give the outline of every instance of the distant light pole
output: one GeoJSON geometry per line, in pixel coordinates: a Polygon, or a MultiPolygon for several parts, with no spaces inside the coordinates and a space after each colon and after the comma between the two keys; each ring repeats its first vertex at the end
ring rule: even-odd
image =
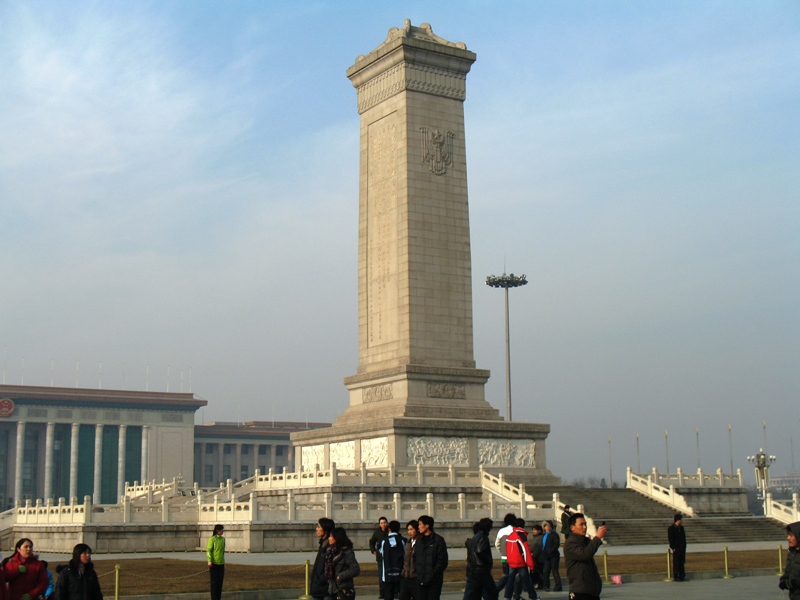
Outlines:
{"type": "Polygon", "coordinates": [[[699,434],[699,428],[696,427],[696,445],[697,463],[697,467],[699,470],[701,465],[700,460],[700,455],[699,434]]]}
{"type": "Polygon", "coordinates": [[[486,279],[486,285],[496,288],[503,288],[505,291],[505,322],[506,344],[506,392],[507,414],[507,421],[512,421],[511,398],[511,378],[510,353],[509,303],[508,294],[508,289],[523,286],[528,283],[524,274],[520,276],[515,276],[512,272],[509,276],[504,273],[500,276],[489,275],[486,279]]]}
{"type": "Polygon", "coordinates": [[[777,457],[773,455],[767,455],[762,447],[755,456],[748,456],[747,460],[755,465],[756,484],[759,491],[759,498],[763,501],[764,513],[767,516],[768,510],[767,496],[769,487],[769,466],[776,461],[777,457]]]}
{"type": "Polygon", "coordinates": [[[639,441],[639,434],[637,431],[636,436],[636,442],[637,464],[637,474],[641,474],[640,462],[639,441]]]}
{"type": "Polygon", "coordinates": [[[730,461],[730,471],[732,475],[733,473],[733,461],[732,440],[732,436],[731,431],[732,427],[731,424],[728,424],[729,449],[730,461]]]}
{"type": "Polygon", "coordinates": [[[666,470],[668,474],[669,472],[669,455],[668,436],[668,432],[665,428],[665,438],[666,460],[666,470]]]}
{"type": "Polygon", "coordinates": [[[608,447],[609,469],[609,488],[613,488],[613,479],[612,460],[611,437],[612,436],[608,436],[608,447]]]}

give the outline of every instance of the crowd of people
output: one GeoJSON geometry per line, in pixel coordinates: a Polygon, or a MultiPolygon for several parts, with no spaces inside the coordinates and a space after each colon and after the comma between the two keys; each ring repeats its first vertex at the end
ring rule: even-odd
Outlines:
{"type": "Polygon", "coordinates": [[[98,577],[91,561],[92,550],[87,544],[79,543],[74,547],[72,558],[67,565],[59,565],[56,569],[58,577],[56,582],[50,572],[48,562],[41,559],[35,554],[33,541],[28,538],[21,538],[16,544],[12,555],[2,560],[0,571],[0,600],[86,600],[103,600],[98,577]]]}

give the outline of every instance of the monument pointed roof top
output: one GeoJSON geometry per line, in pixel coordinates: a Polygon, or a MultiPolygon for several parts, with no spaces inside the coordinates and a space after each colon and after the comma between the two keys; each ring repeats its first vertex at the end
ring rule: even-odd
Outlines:
{"type": "Polygon", "coordinates": [[[405,19],[403,29],[393,27],[389,29],[385,43],[389,43],[393,40],[399,37],[411,38],[428,41],[465,50],[467,49],[466,45],[462,42],[451,42],[435,34],[429,23],[422,23],[419,27],[411,25],[410,19],[405,19]]]}

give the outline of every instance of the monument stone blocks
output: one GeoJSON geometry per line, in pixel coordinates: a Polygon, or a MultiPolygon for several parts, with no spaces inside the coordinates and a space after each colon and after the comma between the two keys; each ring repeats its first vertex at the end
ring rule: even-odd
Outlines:
{"type": "Polygon", "coordinates": [[[350,405],[329,429],[292,433],[293,444],[300,447],[297,469],[336,465],[398,466],[452,464],[477,468],[482,465],[495,470],[555,480],[546,468],[545,440],[550,427],[542,424],[507,423],[485,399],[484,387],[490,372],[476,368],[473,351],[472,281],[463,102],[466,97],[466,76],[477,56],[462,43],[452,43],[436,35],[427,23],[415,28],[407,20],[403,28],[390,30],[386,40],[367,56],[360,56],[346,72],[357,91],[357,106],[360,117],[358,302],[359,358],[356,375],[344,379],[350,394],[350,405]]]}

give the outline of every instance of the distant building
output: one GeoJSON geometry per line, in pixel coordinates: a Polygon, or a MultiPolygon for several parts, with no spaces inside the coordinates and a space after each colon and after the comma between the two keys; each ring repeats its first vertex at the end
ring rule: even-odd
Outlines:
{"type": "Polygon", "coordinates": [[[194,456],[194,418],[196,410],[208,404],[189,393],[172,393],[51,387],[0,385],[0,507],[9,507],[27,500],[66,498],[91,496],[94,503],[116,503],[124,490],[125,482],[168,479],[191,476],[194,456]]]}
{"type": "Polygon", "coordinates": [[[793,492],[800,492],[800,473],[789,473],[782,476],[770,476],[769,482],[769,486],[772,491],[793,492]]]}
{"type": "Polygon", "coordinates": [[[329,427],[330,423],[285,422],[271,421],[251,421],[242,423],[226,422],[217,422],[195,426],[194,435],[194,480],[202,487],[216,487],[230,479],[237,481],[251,477],[257,468],[261,473],[267,473],[270,468],[279,473],[285,467],[292,472],[294,464],[294,450],[289,435],[294,432],[325,427],[329,427]]]}

